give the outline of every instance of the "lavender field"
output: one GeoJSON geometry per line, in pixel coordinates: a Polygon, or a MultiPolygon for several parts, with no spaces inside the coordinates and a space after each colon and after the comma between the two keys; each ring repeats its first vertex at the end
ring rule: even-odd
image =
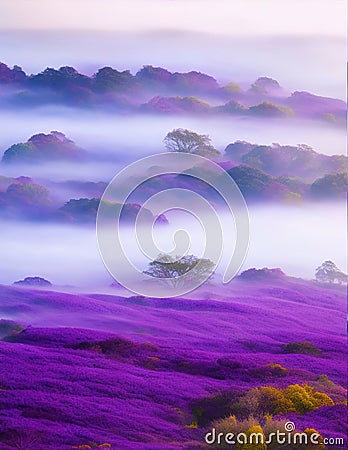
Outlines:
{"type": "MultiPolygon", "coordinates": [[[[235,280],[226,288],[213,293],[202,290],[197,299],[157,299],[96,294],[77,295],[27,288],[1,287],[1,315],[11,315],[19,323],[31,323],[30,327],[20,331],[12,323],[7,323],[7,335],[1,344],[2,374],[2,422],[5,429],[3,448],[13,448],[23,438],[23,448],[66,449],[91,442],[112,444],[112,448],[187,449],[205,448],[203,437],[214,422],[234,413],[242,420],[245,414],[236,404],[236,399],[251,390],[261,386],[284,388],[296,384],[313,386],[316,391],[325,393],[333,400],[318,409],[310,408],[305,412],[274,415],[295,421],[297,429],[316,428],[323,436],[344,437],[346,425],[345,387],[346,373],[346,347],[344,322],[345,292],[343,288],[326,286],[277,274],[265,274],[260,280],[235,280]],[[291,349],[289,345],[294,342],[310,342],[313,346],[291,349]],[[30,439],[36,441],[30,448],[30,439]]],[[[5,321],[0,326],[5,331],[5,321]]]]}

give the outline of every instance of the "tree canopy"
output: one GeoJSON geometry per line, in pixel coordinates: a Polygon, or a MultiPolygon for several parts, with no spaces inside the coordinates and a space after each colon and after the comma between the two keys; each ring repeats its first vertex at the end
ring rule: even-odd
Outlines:
{"type": "Polygon", "coordinates": [[[186,255],[182,257],[176,257],[165,254],[160,254],[155,260],[149,263],[149,268],[144,273],[152,277],[161,279],[175,287],[182,283],[189,280],[194,280],[199,283],[204,281],[211,276],[215,267],[214,263],[210,259],[199,258],[193,255],[186,255]]]}
{"type": "Polygon", "coordinates": [[[347,282],[347,275],[343,272],[331,261],[327,260],[321,264],[317,269],[316,267],[315,276],[317,281],[322,282],[326,282],[333,283],[337,282],[340,284],[347,282]]]}
{"type": "Polygon", "coordinates": [[[214,148],[208,135],[203,135],[187,129],[178,128],[173,130],[168,133],[164,139],[164,142],[167,150],[173,152],[186,153],[190,153],[195,154],[206,157],[218,157],[220,154],[220,152],[214,148]]]}
{"type": "Polygon", "coordinates": [[[345,171],[340,173],[336,173],[328,174],[319,179],[315,180],[311,186],[311,192],[315,197],[322,198],[328,198],[334,196],[340,195],[345,198],[346,197],[348,180],[347,174],[345,171]]]}

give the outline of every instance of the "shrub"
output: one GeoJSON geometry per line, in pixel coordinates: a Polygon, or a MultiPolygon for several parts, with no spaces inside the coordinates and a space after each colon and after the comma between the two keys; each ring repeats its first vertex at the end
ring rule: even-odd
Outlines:
{"type": "Polygon", "coordinates": [[[272,375],[275,376],[285,376],[287,373],[287,369],[281,365],[280,364],[276,364],[270,363],[267,365],[272,371],[272,375]]]}
{"type": "Polygon", "coordinates": [[[262,417],[268,414],[280,414],[290,412],[295,410],[292,403],[284,394],[283,390],[268,386],[263,386],[260,388],[256,388],[249,391],[241,398],[240,403],[246,405],[247,413],[261,417],[262,417]]]}
{"type": "Polygon", "coordinates": [[[5,338],[3,337],[15,335],[23,331],[25,328],[24,326],[13,321],[12,320],[0,319],[0,339],[5,338]]]}
{"type": "Polygon", "coordinates": [[[261,380],[268,380],[273,377],[279,378],[280,377],[284,377],[287,375],[288,371],[287,369],[283,367],[279,364],[268,364],[266,365],[260,366],[249,369],[247,372],[250,376],[257,378],[261,380]]]}
{"type": "MultiPolygon", "coordinates": [[[[286,429],[285,426],[289,419],[274,419],[272,416],[268,415],[264,418],[263,426],[262,424],[263,431],[267,439],[267,450],[279,450],[280,444],[276,440],[273,434],[270,442],[268,442],[269,436],[270,438],[271,433],[277,433],[278,429],[281,432],[285,432],[286,429]]],[[[280,447],[283,448],[289,448],[286,444],[280,447]]]]}
{"type": "MultiPolygon", "coordinates": [[[[218,436],[222,432],[222,437],[219,442],[215,442],[212,446],[212,448],[228,449],[232,446],[225,441],[225,436],[229,433],[234,433],[234,441],[239,433],[240,435],[239,441],[236,445],[236,450],[279,450],[280,445],[274,437],[268,442],[271,433],[277,433],[277,431],[286,432],[285,424],[289,421],[286,419],[281,420],[275,419],[269,415],[260,420],[251,416],[243,420],[238,420],[235,415],[231,415],[222,419],[213,422],[212,427],[215,428],[215,435],[218,436]]],[[[281,448],[288,448],[292,450],[303,450],[326,449],[322,442],[322,436],[314,429],[308,428],[303,431],[297,430],[291,431],[293,444],[286,444],[281,446],[281,448]],[[317,444],[311,443],[310,436],[315,433],[319,435],[317,444]],[[307,439],[296,435],[296,433],[307,434],[307,439]]]]}
{"type": "Polygon", "coordinates": [[[334,403],[328,395],[321,392],[315,392],[313,386],[305,385],[301,386],[297,384],[286,387],[284,392],[287,399],[292,403],[294,408],[296,412],[301,414],[310,411],[317,409],[323,406],[334,405],[334,403]]]}
{"type": "Polygon", "coordinates": [[[236,434],[244,432],[250,428],[254,426],[259,425],[259,421],[255,418],[251,417],[240,421],[238,421],[235,415],[232,415],[216,421],[213,424],[217,431],[225,433],[232,432],[236,434]]]}
{"type": "Polygon", "coordinates": [[[303,444],[297,443],[296,446],[296,450],[321,450],[325,449],[325,445],[323,443],[323,438],[317,430],[312,428],[307,428],[303,431],[307,436],[307,444],[305,443],[301,443],[303,444]],[[318,439],[319,444],[313,444],[310,438],[313,434],[318,434],[320,437],[318,439]]]}
{"type": "Polygon", "coordinates": [[[314,356],[321,357],[322,355],[321,351],[313,344],[310,342],[292,342],[288,344],[284,344],[282,347],[282,353],[293,354],[305,354],[314,356]]]}
{"type": "Polygon", "coordinates": [[[229,390],[231,391],[224,391],[210,397],[206,397],[192,402],[192,413],[199,426],[203,427],[207,426],[210,422],[229,415],[233,407],[232,405],[237,402],[240,395],[238,392],[229,390]]]}
{"type": "MultiPolygon", "coordinates": [[[[291,432],[292,436],[292,441],[296,447],[285,445],[281,448],[288,448],[292,450],[306,450],[325,449],[325,446],[321,443],[323,438],[315,429],[310,429],[308,428],[303,431],[295,430],[291,432]],[[320,436],[318,439],[319,444],[311,444],[310,436],[315,433],[320,436]],[[307,436],[307,443],[303,442],[303,440],[301,444],[300,438],[295,435],[298,433],[305,433],[307,436]]],[[[265,435],[268,438],[271,433],[276,433],[279,429],[282,433],[286,430],[285,426],[288,420],[276,420],[269,416],[268,416],[262,428],[265,435]]],[[[267,443],[267,450],[279,450],[279,443],[273,438],[270,443],[267,443]]]]}
{"type": "Polygon", "coordinates": [[[236,450],[267,450],[266,438],[260,425],[254,425],[247,430],[246,435],[246,442],[242,444],[238,443],[236,448],[238,449],[236,450]]]}
{"type": "Polygon", "coordinates": [[[264,386],[250,390],[240,397],[238,401],[233,404],[231,410],[238,418],[245,418],[249,416],[262,417],[275,414],[285,414],[291,412],[295,412],[300,414],[317,409],[323,406],[329,406],[334,405],[332,398],[328,395],[322,392],[315,391],[313,387],[308,385],[302,385],[295,384],[289,386],[285,389],[280,389],[269,386],[264,386]]]}
{"type": "MultiPolygon", "coordinates": [[[[324,392],[318,391],[313,386],[294,384],[283,389],[270,386],[264,386],[241,393],[232,390],[222,392],[212,397],[207,397],[193,402],[191,411],[199,427],[206,427],[210,422],[214,422],[216,426],[221,428],[233,425],[235,419],[242,422],[248,420],[252,417],[264,421],[264,419],[267,433],[272,425],[271,419],[273,415],[292,413],[303,414],[307,412],[312,411],[324,406],[332,406],[336,404],[342,403],[342,392],[343,388],[337,393],[337,385],[332,395],[324,392]]],[[[284,423],[280,420],[280,424],[284,423]]]]}
{"type": "Polygon", "coordinates": [[[149,370],[157,370],[160,368],[160,364],[161,362],[160,358],[152,356],[148,356],[150,357],[146,357],[142,363],[142,367],[143,367],[149,370]]]}
{"type": "Polygon", "coordinates": [[[78,350],[87,350],[92,351],[103,354],[111,358],[126,358],[139,355],[145,356],[154,352],[158,352],[159,348],[154,345],[149,343],[138,344],[126,339],[120,338],[111,338],[106,340],[94,342],[90,342],[86,341],[72,346],[73,349],[78,350]]]}
{"type": "Polygon", "coordinates": [[[266,436],[279,430],[283,431],[285,428],[285,424],[289,421],[286,419],[274,419],[271,415],[267,415],[264,417],[263,430],[266,436]]]}
{"type": "MultiPolygon", "coordinates": [[[[222,438],[220,443],[216,442],[212,445],[212,448],[227,449],[231,448],[231,445],[226,443],[225,436],[229,433],[233,433],[235,441],[237,435],[240,435],[239,440],[242,442],[237,442],[236,447],[237,450],[279,450],[280,445],[275,438],[271,438],[271,442],[267,442],[271,433],[277,433],[277,431],[286,432],[285,424],[289,421],[285,419],[281,420],[273,419],[272,416],[266,416],[264,420],[260,421],[253,417],[238,421],[235,415],[230,416],[213,422],[212,426],[216,431],[216,437],[222,432],[222,438]]],[[[281,448],[288,448],[292,450],[305,450],[326,449],[322,441],[323,439],[316,429],[308,428],[303,431],[297,430],[291,431],[293,444],[289,444],[281,445],[281,448]],[[310,437],[314,434],[318,434],[318,444],[311,443],[310,437]],[[308,438],[296,436],[297,433],[306,434],[308,438]]]]}
{"type": "MultiPolygon", "coordinates": [[[[235,415],[231,415],[224,418],[213,422],[213,426],[216,430],[216,434],[221,433],[225,435],[232,432],[235,436],[239,433],[244,433],[248,430],[254,427],[259,426],[259,423],[257,419],[251,417],[247,419],[238,421],[235,415]]],[[[212,445],[212,448],[227,449],[232,447],[223,440],[222,440],[220,444],[216,443],[215,445],[212,445]]]]}
{"type": "Polygon", "coordinates": [[[329,379],[327,375],[323,374],[321,374],[317,379],[316,381],[321,384],[325,386],[332,387],[336,386],[334,382],[329,379]]]}
{"type": "Polygon", "coordinates": [[[346,388],[340,385],[336,384],[332,381],[325,374],[321,374],[312,384],[315,390],[318,390],[319,392],[323,392],[329,396],[333,400],[335,404],[343,404],[347,405],[347,393],[346,388]]]}

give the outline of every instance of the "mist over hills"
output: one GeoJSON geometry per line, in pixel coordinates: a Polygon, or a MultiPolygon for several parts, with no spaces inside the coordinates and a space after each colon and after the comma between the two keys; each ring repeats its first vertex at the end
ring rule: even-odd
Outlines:
{"type": "Polygon", "coordinates": [[[5,151],[1,161],[4,163],[39,163],[45,161],[65,160],[82,161],[87,155],[85,151],[80,148],[71,140],[67,138],[62,132],[52,131],[48,134],[40,133],[30,137],[27,142],[15,144],[5,151]]]}
{"type": "MultiPolygon", "coordinates": [[[[196,450],[234,447],[227,444],[205,445],[205,436],[212,431],[266,435],[287,431],[285,424],[291,422],[303,441],[285,446],[292,450],[313,450],[324,445],[304,445],[302,436],[318,435],[336,440],[331,449],[347,448],[346,229],[347,158],[346,153],[346,94],[342,61],[345,56],[344,8],[329,1],[313,2],[224,0],[220,2],[174,1],[32,1],[5,0],[0,16],[0,48],[0,215],[2,267],[0,273],[0,450],[56,450],[104,448],[116,450],[196,450]],[[177,275],[192,268],[189,278],[198,280],[209,265],[213,271],[206,283],[175,298],[170,288],[181,283],[177,275]],[[163,155],[167,151],[190,153],[208,158],[203,164],[180,165],[180,154],[163,155]],[[141,286],[132,285],[140,274],[153,276],[141,286]],[[169,287],[158,299],[156,284],[169,287]],[[235,267],[235,277],[226,284],[226,277],[235,267]],[[126,289],[122,272],[129,280],[126,289]]],[[[237,444],[239,450],[279,450],[278,441],[270,444],[237,444]]]]}
{"type": "Polygon", "coordinates": [[[254,144],[244,141],[236,141],[225,148],[225,157],[236,164],[245,164],[266,172],[274,176],[279,176],[298,177],[309,181],[324,176],[329,173],[344,172],[347,170],[347,157],[344,155],[334,155],[330,156],[318,153],[308,145],[302,144],[296,146],[282,145],[275,143],[271,145],[264,145],[254,144]]]}
{"type": "Polygon", "coordinates": [[[346,104],[341,100],[317,96],[307,92],[294,92],[290,95],[281,87],[277,81],[265,76],[260,77],[244,91],[235,81],[223,86],[219,85],[216,79],[209,75],[195,71],[185,73],[171,72],[162,67],[144,66],[134,75],[128,70],[122,71],[109,67],[102,67],[92,77],[82,74],[72,67],[64,66],[58,69],[48,68],[38,74],[28,75],[18,66],[11,68],[0,62],[0,85],[3,89],[0,98],[3,107],[35,107],[52,104],[86,108],[110,109],[122,113],[138,112],[145,114],[187,114],[232,115],[265,118],[284,118],[299,117],[323,120],[329,123],[345,125],[346,104]]]}
{"type": "MultiPolygon", "coordinates": [[[[248,202],[293,202],[327,200],[345,200],[347,188],[347,157],[340,155],[329,156],[318,153],[308,146],[258,145],[243,141],[237,141],[228,145],[218,162],[234,180],[248,202]]],[[[56,182],[43,176],[37,181],[29,177],[9,177],[1,176],[0,181],[0,203],[4,217],[13,218],[27,218],[39,220],[94,223],[100,199],[107,185],[106,179],[95,182],[79,179],[56,182]]],[[[27,142],[12,145],[3,153],[2,165],[24,167],[60,161],[83,166],[84,162],[95,158],[60,132],[54,131],[48,134],[40,133],[29,138],[27,142]]],[[[134,219],[141,203],[159,190],[170,188],[174,186],[192,190],[205,195],[215,201],[214,192],[197,180],[184,174],[176,176],[163,175],[145,183],[125,210],[124,215],[129,221],[134,219]]]]}

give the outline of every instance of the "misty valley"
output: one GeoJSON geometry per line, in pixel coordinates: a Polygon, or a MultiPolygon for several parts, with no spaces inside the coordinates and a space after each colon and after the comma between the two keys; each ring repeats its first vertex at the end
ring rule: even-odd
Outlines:
{"type": "MultiPolygon", "coordinates": [[[[345,379],[346,225],[347,159],[345,153],[346,127],[346,102],[338,98],[290,88],[267,76],[244,75],[237,80],[228,79],[221,60],[216,68],[219,78],[192,67],[187,71],[145,64],[138,69],[88,65],[84,71],[69,65],[45,68],[30,75],[18,65],[0,64],[0,245],[3,264],[0,274],[0,351],[2,359],[0,449],[62,450],[72,448],[110,448],[120,450],[192,450],[232,447],[203,441],[207,433],[260,433],[265,437],[291,423],[308,438],[315,434],[335,439],[336,449],[343,448],[347,408],[345,379]],[[95,225],[103,210],[103,233],[110,233],[110,248],[117,231],[122,238],[119,254],[113,254],[117,270],[126,270],[122,251],[138,273],[151,276],[145,291],[168,280],[168,295],[147,294],[124,285],[109,269],[95,225]],[[232,281],[224,284],[225,274],[242,234],[249,246],[232,281]],[[159,161],[132,175],[112,190],[113,178],[154,154],[159,161]],[[169,288],[192,270],[199,286],[174,297],[169,288]],[[197,157],[193,165],[179,169],[162,163],[164,154],[197,157]],[[228,202],[216,187],[224,179],[241,201],[231,215],[228,202]],[[208,229],[214,231],[213,255],[221,233],[222,249],[216,261],[206,256],[208,229]],[[139,247],[142,235],[155,244],[156,255],[139,247]],[[186,254],[174,254],[179,246],[189,235],[186,254]],[[238,222],[238,215],[244,207],[248,221],[238,222]],[[214,178],[206,167],[215,167],[214,178]]],[[[238,443],[237,450],[279,450],[273,443],[256,447],[238,443]]],[[[285,447],[293,450],[327,448],[322,445],[285,447]]],[[[66,55],[77,54],[78,37],[66,55]]],[[[37,34],[27,38],[37,46],[37,34]]],[[[321,86],[319,80],[313,80],[314,91],[321,86]]]]}
{"type": "MultiPolygon", "coordinates": [[[[294,118],[280,117],[249,118],[247,122],[238,116],[211,118],[192,111],[183,115],[162,113],[117,112],[92,111],[84,106],[80,109],[51,105],[47,110],[37,106],[29,111],[23,105],[14,116],[2,114],[2,123],[6,125],[1,135],[3,150],[1,164],[0,189],[1,221],[8,231],[3,237],[2,248],[8,262],[6,269],[1,272],[1,282],[10,283],[29,275],[39,275],[58,285],[91,286],[107,289],[111,280],[104,270],[95,244],[94,225],[100,198],[112,178],[128,164],[146,156],[167,151],[163,140],[170,130],[180,127],[209,135],[219,153],[215,160],[233,179],[245,197],[248,204],[252,231],[249,252],[242,268],[269,266],[281,267],[290,275],[313,278],[315,268],[323,259],[332,258],[343,270],[346,264],[342,246],[345,235],[344,225],[347,159],[342,155],[344,131],[332,123],[321,124],[310,117],[297,123],[294,118]],[[12,248],[20,243],[23,250],[19,261],[12,248]],[[71,269],[64,273],[67,261],[71,262],[71,269]]],[[[218,200],[207,188],[184,177],[172,179],[167,175],[154,182],[149,182],[135,192],[124,215],[125,224],[129,223],[128,242],[132,239],[132,223],[141,203],[160,189],[176,186],[196,191],[212,201],[218,200]]],[[[159,231],[164,245],[184,220],[192,228],[192,219],[186,216],[176,218],[173,212],[171,218],[159,231]]],[[[265,99],[270,95],[267,89],[280,89],[275,82],[263,81],[263,91],[247,92],[243,95],[265,99]]],[[[159,69],[152,74],[151,89],[164,89],[163,73],[159,69]]],[[[224,237],[229,250],[233,244],[233,224],[227,221],[224,237]]],[[[146,268],[146,257],[138,253],[136,257],[138,266],[146,268]]],[[[109,73],[115,84],[119,73],[110,69],[109,73]]],[[[4,86],[15,84],[17,90],[21,88],[13,81],[7,81],[4,86]]],[[[192,246],[199,251],[199,242],[192,246]]],[[[50,87],[54,92],[54,78],[50,87]]],[[[34,85],[34,91],[43,89],[34,85]]],[[[227,218],[222,211],[223,223],[227,218]]],[[[4,74],[13,73],[9,68],[4,74]]],[[[118,89],[116,84],[108,88],[118,89]]],[[[184,88],[189,91],[190,83],[184,88]]]]}

